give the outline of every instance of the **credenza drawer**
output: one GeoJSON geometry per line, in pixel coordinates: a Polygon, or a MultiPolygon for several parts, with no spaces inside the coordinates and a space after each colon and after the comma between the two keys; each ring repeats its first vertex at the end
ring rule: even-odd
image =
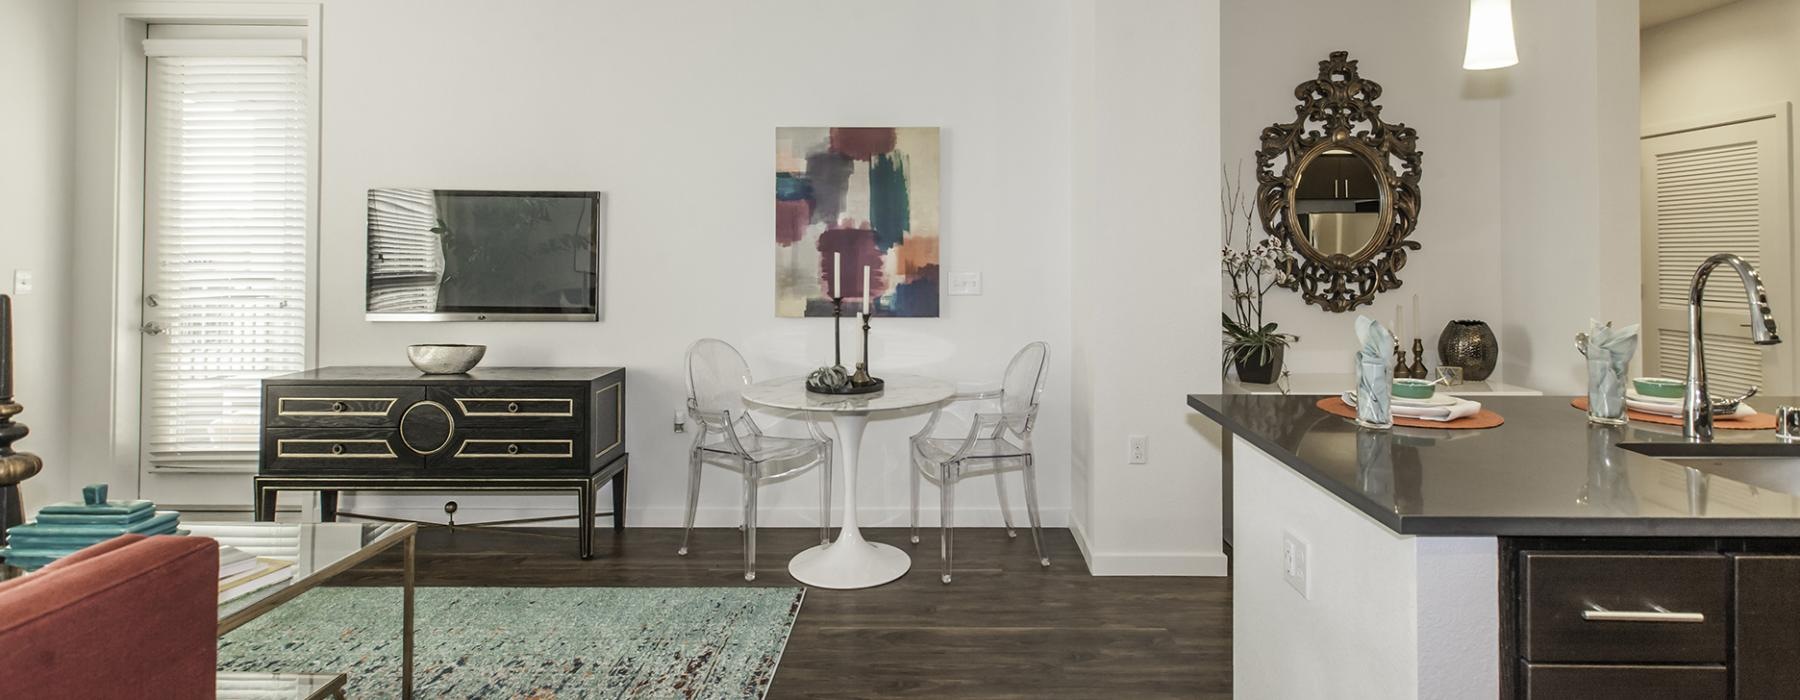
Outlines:
{"type": "Polygon", "coordinates": [[[399,443],[397,429],[351,429],[334,430],[314,429],[266,429],[263,438],[263,448],[266,454],[265,471],[328,471],[336,473],[373,472],[396,467],[419,467],[423,461],[399,443]]]}
{"type": "Polygon", "coordinates": [[[435,388],[430,391],[431,398],[451,408],[458,425],[472,427],[575,430],[582,428],[586,406],[581,387],[483,385],[466,387],[435,388]]]}
{"type": "Polygon", "coordinates": [[[1643,663],[1723,663],[1727,660],[1728,610],[1732,575],[1727,557],[1714,553],[1631,553],[1607,554],[1530,551],[1520,554],[1520,656],[1531,662],[1643,663]]]}
{"type": "Polygon", "coordinates": [[[1723,665],[1676,666],[1640,665],[1590,665],[1521,663],[1525,699],[1535,700],[1725,700],[1728,696],[1728,677],[1723,665]]]}
{"type": "Polygon", "coordinates": [[[367,385],[343,386],[271,386],[264,393],[264,413],[269,427],[384,427],[397,425],[400,416],[410,405],[423,399],[426,391],[419,387],[367,385]]]}
{"type": "Polygon", "coordinates": [[[581,453],[583,445],[576,435],[566,432],[489,429],[485,430],[473,429],[458,432],[449,449],[431,459],[432,468],[459,469],[480,468],[486,470],[507,469],[528,470],[585,469],[589,462],[588,456],[581,453]]]}

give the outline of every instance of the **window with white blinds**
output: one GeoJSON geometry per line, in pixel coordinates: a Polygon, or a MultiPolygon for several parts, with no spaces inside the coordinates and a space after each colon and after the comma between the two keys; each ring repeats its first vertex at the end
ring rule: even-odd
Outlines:
{"type": "Polygon", "coordinates": [[[147,80],[142,408],[143,457],[148,468],[238,472],[255,470],[259,445],[259,379],[305,368],[307,364],[308,138],[308,72],[301,40],[254,35],[252,39],[160,38],[154,26],[144,45],[148,65],[147,80]]]}

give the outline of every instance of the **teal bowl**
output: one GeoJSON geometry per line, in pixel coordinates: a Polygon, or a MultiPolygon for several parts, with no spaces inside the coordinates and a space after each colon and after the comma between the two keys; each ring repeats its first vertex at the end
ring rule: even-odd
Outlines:
{"type": "Polygon", "coordinates": [[[1396,397],[1410,399],[1431,399],[1435,393],[1435,382],[1417,379],[1393,379],[1391,393],[1396,397]]]}
{"type": "Polygon", "coordinates": [[[1683,397],[1686,387],[1685,381],[1671,379],[1650,377],[1632,379],[1634,387],[1639,394],[1649,397],[1674,399],[1683,397]]]}

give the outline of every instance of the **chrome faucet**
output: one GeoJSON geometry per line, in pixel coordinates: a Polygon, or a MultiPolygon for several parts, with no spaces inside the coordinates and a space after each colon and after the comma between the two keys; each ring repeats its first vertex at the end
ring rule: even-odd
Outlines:
{"type": "Polygon", "coordinates": [[[1748,300],[1752,341],[1760,345],[1772,345],[1780,343],[1764,287],[1756,270],[1736,254],[1720,253],[1707,258],[1696,270],[1691,280],[1688,307],[1688,363],[1682,415],[1683,421],[1683,436],[1690,440],[1708,442],[1713,439],[1712,405],[1706,379],[1702,322],[1702,304],[1705,285],[1713,269],[1722,264],[1731,267],[1743,283],[1748,300]]]}

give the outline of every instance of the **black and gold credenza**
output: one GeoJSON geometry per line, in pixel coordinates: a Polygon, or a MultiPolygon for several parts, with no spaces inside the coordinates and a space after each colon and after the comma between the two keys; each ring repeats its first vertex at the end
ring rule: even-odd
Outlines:
{"type": "Polygon", "coordinates": [[[625,370],[621,368],[479,368],[460,375],[425,375],[409,367],[328,367],[264,379],[262,386],[262,430],[259,472],[254,481],[256,519],[273,520],[277,492],[284,490],[319,491],[322,520],[335,520],[339,490],[415,491],[576,492],[580,556],[591,558],[594,518],[598,489],[609,480],[614,485],[612,519],[615,530],[624,526],[628,458],[625,441],[625,370]]]}

